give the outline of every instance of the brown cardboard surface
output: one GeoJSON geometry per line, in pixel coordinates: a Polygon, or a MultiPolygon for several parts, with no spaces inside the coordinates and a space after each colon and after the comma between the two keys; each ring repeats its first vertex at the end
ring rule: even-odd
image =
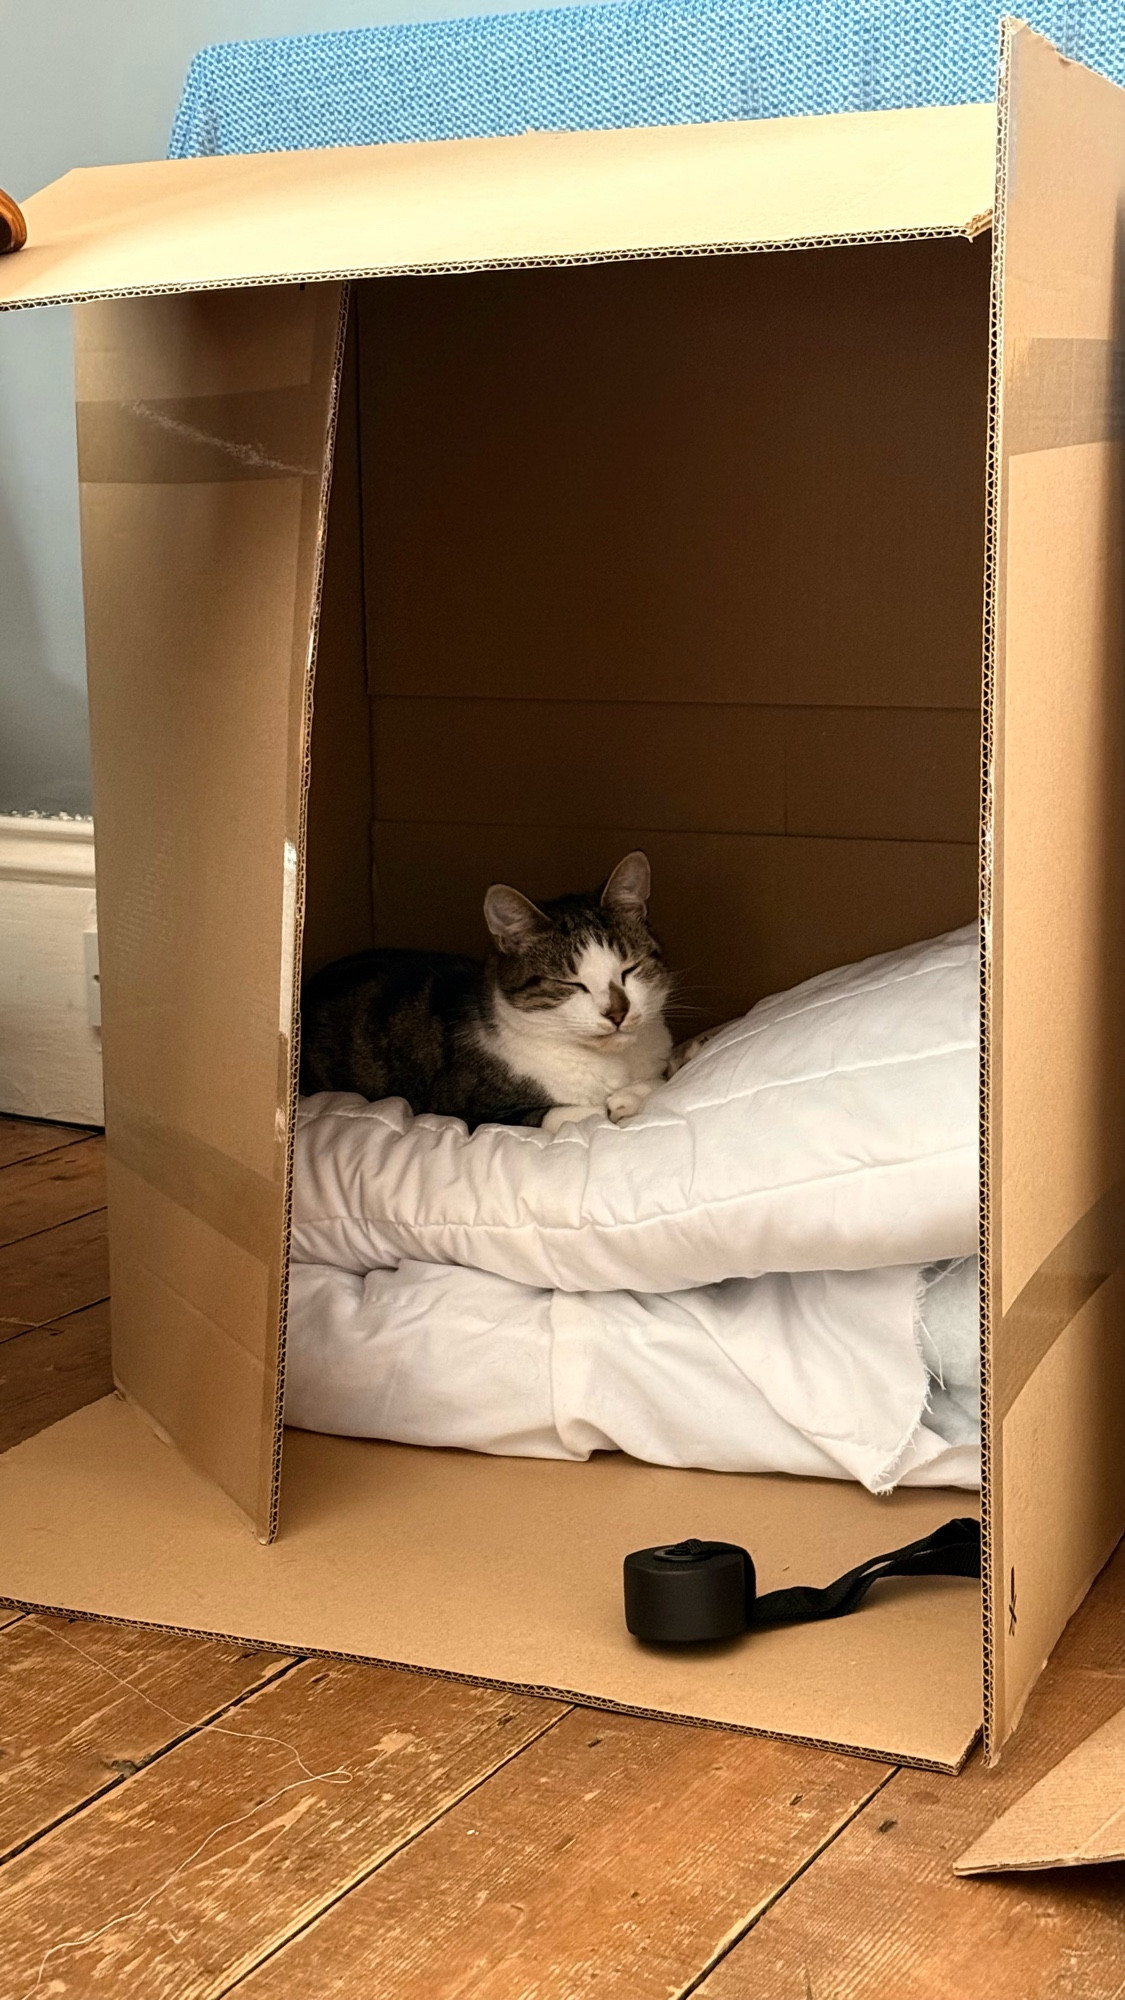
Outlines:
{"type": "Polygon", "coordinates": [[[500,800],[508,825],[562,824],[597,827],[623,821],[646,829],[945,841],[976,845],[979,814],[979,709],[794,708],[682,701],[665,703],[553,700],[544,695],[520,700],[384,698],[372,704],[376,795],[382,821],[415,822],[428,804],[430,823],[488,825],[500,800]]]}
{"type": "Polygon", "coordinates": [[[1125,1454],[1122,1450],[1121,1412],[1125,1405],[1125,1273],[1120,1268],[1086,1302],[1059,1334],[1003,1419],[1000,1437],[1004,1474],[1002,1539],[1004,1620],[1000,1651],[1006,1695],[1014,1707],[1013,1724],[1057,1637],[1120,1538],[1125,1512],[1125,1454]]]}
{"type": "Polygon", "coordinates": [[[977,232],[987,224],[993,189],[994,109],[989,105],[620,131],[526,134],[519,137],[201,159],[76,170],[26,203],[29,244],[0,268],[0,306],[162,290],[196,289],[405,269],[608,256],[696,245],[775,244],[819,238],[977,232]]]}
{"type": "Polygon", "coordinates": [[[979,709],[988,343],[988,243],[912,242],[750,256],[396,280],[359,287],[361,317],[376,363],[363,370],[364,513],[370,657],[374,689],[386,696],[979,709]]]}
{"type": "Polygon", "coordinates": [[[110,1224],[115,1372],[121,1385],[265,1528],[271,1515],[287,1137],[304,684],[309,654],[326,443],[334,382],[339,294],[329,286],[318,292],[175,298],[83,309],[78,321],[82,519],[97,846],[106,1120],[113,1195],[110,1224]],[[275,319],[279,338],[271,364],[262,366],[275,319]]]}
{"type": "Polygon", "coordinates": [[[481,885],[510,879],[535,898],[597,884],[622,855],[641,845],[653,865],[652,918],[672,964],[682,976],[681,999],[710,1020],[731,1019],[763,995],[785,989],[821,971],[971,922],[977,910],[977,845],[656,831],[632,824],[594,828],[568,823],[544,826],[451,826],[429,822],[376,824],[374,846],[376,872],[375,927],[377,943],[412,948],[434,947],[480,953],[485,947],[481,885]]]}
{"type": "Polygon", "coordinates": [[[655,864],[654,916],[685,986],[683,1024],[721,1018],[813,972],[969,921],[975,913],[979,783],[981,552],[987,381],[987,244],[916,242],[790,254],[407,279],[359,286],[365,592],[374,756],[375,933],[379,943],[481,950],[480,898],[488,880],[513,879],[537,896],[596,882],[630,845],[645,845],[655,864]]]}
{"type": "Polygon", "coordinates": [[[1125,1171],[1125,1075],[1119,1047],[1125,1007],[1125,687],[1122,680],[1125,475],[1118,411],[1105,391],[1108,349],[1120,352],[1121,216],[1125,193],[1125,94],[1018,26],[1010,33],[1002,83],[996,286],[998,340],[993,481],[992,671],[985,898],[991,1057],[987,1076],[988,1280],[993,1326],[986,1373],[989,1502],[985,1517],[991,1749],[1002,1743],[1062,1625],[1125,1524],[1125,1490],[1119,1444],[1125,1389],[1120,1362],[1121,1282],[1103,1267],[1120,1263],[1120,1244],[1107,1220],[1125,1171]]]}
{"type": "Polygon", "coordinates": [[[1125,1183],[1117,1182],[1071,1229],[1033,1274],[1004,1314],[992,1361],[992,1401],[995,1412],[1002,1418],[1013,1407],[1021,1391],[1066,1328],[1095,1293],[1125,1265],[1125,1183]]]}
{"type": "Polygon", "coordinates": [[[972,1503],[964,1493],[904,1491],[880,1500],[847,1483],[675,1473],[604,1455],[586,1464],[498,1459],[288,1434],[282,1536],[270,1549],[256,1544],[228,1503],[119,1400],[110,1397],[0,1458],[0,1598],[257,1639],[299,1650],[322,1649],[577,1695],[581,1699],[815,1739],[948,1769],[960,1765],[980,1725],[978,1586],[949,1578],[881,1585],[853,1618],[768,1632],[702,1653],[640,1648],[624,1631],[620,1563],[629,1549],[694,1533],[745,1542],[756,1556],[761,1588],[828,1579],[873,1552],[916,1537],[972,1503]]]}
{"type": "Polygon", "coordinates": [[[1125,990],[1125,683],[1121,671],[1125,634],[1119,578],[1125,555],[1120,492],[1125,469],[1120,442],[1101,441],[1011,457],[1007,467],[1006,652],[1020,667],[1006,677],[1001,755],[1004,792],[1002,970],[1006,1044],[1000,1099],[1003,1230],[998,1306],[1005,1313],[1055,1246],[1125,1172],[1125,1069],[1118,1058],[1125,990]]]}
{"type": "Polygon", "coordinates": [[[1121,1710],[1077,1747],[992,1824],[955,1862],[955,1872],[962,1875],[1089,1865],[1125,1859],[1125,1710],[1121,1710]]]}

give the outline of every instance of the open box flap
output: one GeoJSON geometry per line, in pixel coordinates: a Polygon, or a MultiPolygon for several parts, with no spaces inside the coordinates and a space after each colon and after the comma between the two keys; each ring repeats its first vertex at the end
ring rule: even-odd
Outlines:
{"type": "Polygon", "coordinates": [[[964,1875],[1087,1865],[1125,1860],[1125,1711],[1120,1711],[1062,1760],[991,1825],[955,1862],[955,1872],[964,1875]]]}
{"type": "Polygon", "coordinates": [[[1011,1730],[1050,1649],[1125,1525],[1125,1455],[1121,1448],[1125,1385],[1125,1068],[1120,1057],[1125,1004],[1125,484],[1121,397],[1125,92],[1064,57],[1025,26],[1007,26],[1004,41],[994,283],[996,355],[992,478],[991,677],[986,677],[986,826],[983,898],[991,1059],[986,1065],[987,1278],[992,1334],[986,1369],[987,1495],[988,1737],[993,1752],[1011,1730]]]}
{"type": "Polygon", "coordinates": [[[278,1338],[287,1279],[285,1236],[309,689],[343,318],[341,287],[137,300],[80,309],[77,331],[78,439],[97,858],[115,1378],[156,1424],[233,1497],[264,1536],[275,1524],[280,1407],[278,1338]]]}
{"type": "Polygon", "coordinates": [[[934,234],[977,234],[989,223],[993,199],[995,111],[991,104],[681,127],[566,133],[194,159],[75,170],[27,202],[28,245],[0,264],[0,307],[398,271],[592,259],[696,247],[714,248],[934,234]]]}

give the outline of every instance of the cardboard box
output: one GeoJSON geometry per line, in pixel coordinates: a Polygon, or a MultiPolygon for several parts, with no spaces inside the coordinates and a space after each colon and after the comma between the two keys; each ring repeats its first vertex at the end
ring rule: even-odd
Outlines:
{"type": "Polygon", "coordinates": [[[957,1768],[984,1722],[992,1755],[1125,1521],[1122,1306],[1125,955],[1119,217],[1125,178],[1125,95],[1018,25],[1005,31],[998,117],[993,106],[164,163],[73,173],[28,203],[29,247],[0,266],[3,305],[74,301],[96,814],[116,1376],[122,1391],[0,1459],[0,1595],[24,1603],[376,1658],[957,1768]],[[585,1465],[508,1461],[293,1435],[280,1432],[299,974],[365,941],[477,947],[482,887],[499,874],[541,895],[594,878],[642,837],[653,859],[659,924],[715,1017],[829,965],[983,917],[982,1223],[986,1437],[984,1623],[969,1583],[884,1585],[860,1616],[684,1657],[633,1646],[620,1617],[620,1559],[629,1548],[693,1533],[747,1542],[763,1586],[827,1577],[964,1509],[964,1496],[911,1491],[880,1502],[848,1484],[677,1473],[604,1458],[585,1465]]]}
{"type": "Polygon", "coordinates": [[[1023,1872],[1125,1861],[1125,1710],[1121,1710],[1093,1732],[1015,1802],[954,1863],[955,1872],[960,1875],[1023,1872]]]}

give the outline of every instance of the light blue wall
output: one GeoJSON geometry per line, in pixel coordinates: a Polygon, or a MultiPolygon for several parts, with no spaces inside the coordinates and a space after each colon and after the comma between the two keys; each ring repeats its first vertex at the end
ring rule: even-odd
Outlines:
{"type": "MultiPolygon", "coordinates": [[[[83,813],[90,808],[69,314],[54,310],[0,315],[0,812],[83,813]]],[[[524,0],[491,0],[483,7],[466,0],[211,0],[0,0],[0,184],[20,199],[76,166],[162,157],[188,62],[199,47],[220,40],[516,9],[524,0]]]]}

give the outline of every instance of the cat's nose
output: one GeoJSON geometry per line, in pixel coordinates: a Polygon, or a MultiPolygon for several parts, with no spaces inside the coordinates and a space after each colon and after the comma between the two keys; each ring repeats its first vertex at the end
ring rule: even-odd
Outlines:
{"type": "Polygon", "coordinates": [[[610,985],[607,1005],[603,1010],[603,1017],[609,1020],[615,1028],[620,1027],[629,1010],[629,1000],[623,988],[614,983],[610,985]]]}

